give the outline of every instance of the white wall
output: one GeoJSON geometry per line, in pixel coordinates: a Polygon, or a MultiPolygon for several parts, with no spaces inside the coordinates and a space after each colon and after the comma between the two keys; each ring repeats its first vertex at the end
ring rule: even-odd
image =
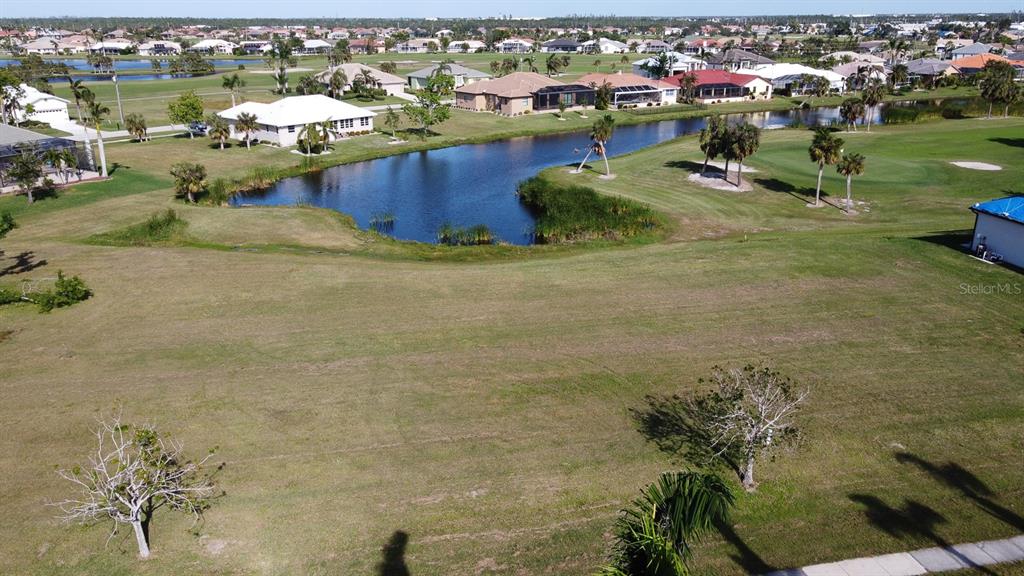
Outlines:
{"type": "MultiPolygon", "coordinates": [[[[264,142],[268,142],[283,147],[296,146],[299,135],[303,129],[303,125],[294,126],[294,130],[290,132],[289,127],[283,126],[278,128],[272,127],[266,127],[261,125],[260,129],[252,134],[252,138],[264,142]]],[[[367,124],[363,125],[361,118],[352,119],[351,127],[341,123],[346,121],[337,121],[339,126],[345,126],[337,129],[341,133],[346,134],[369,131],[373,131],[373,117],[366,117],[367,124]]],[[[232,137],[243,142],[246,134],[235,130],[236,120],[228,120],[232,133],[232,137]]]]}
{"type": "Polygon", "coordinates": [[[1019,267],[1024,267],[1024,224],[1014,222],[987,214],[978,213],[974,236],[971,249],[973,254],[983,237],[990,250],[1002,256],[1004,261],[1019,267]]]}

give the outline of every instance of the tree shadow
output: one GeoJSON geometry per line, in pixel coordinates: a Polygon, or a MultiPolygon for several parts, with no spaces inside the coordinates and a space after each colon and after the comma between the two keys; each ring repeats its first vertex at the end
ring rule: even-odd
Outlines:
{"type": "Polygon", "coordinates": [[[706,424],[708,418],[691,402],[677,395],[659,397],[648,395],[645,399],[646,406],[630,409],[630,413],[640,432],[647,440],[655,444],[662,452],[698,465],[724,465],[738,475],[740,471],[739,460],[730,452],[719,453],[714,450],[715,436],[706,424]]]}
{"type": "Polygon", "coordinates": [[[1024,531],[1024,518],[1013,511],[997,503],[992,499],[996,496],[987,484],[971,472],[955,462],[949,462],[939,465],[913,454],[904,452],[895,454],[895,459],[902,464],[911,464],[925,472],[935,480],[958,492],[991,516],[1011,527],[1018,531],[1024,531]]]}
{"type": "Polygon", "coordinates": [[[989,141],[998,143],[1014,147],[1024,148],[1024,138],[1013,138],[998,137],[994,138],[990,138],[989,141]]]}
{"type": "MultiPolygon", "coordinates": [[[[754,183],[770,191],[775,192],[788,194],[804,203],[806,203],[814,198],[816,194],[815,188],[811,187],[805,187],[799,188],[788,182],[775,178],[762,178],[754,178],[754,183]]],[[[823,202],[831,206],[839,207],[826,199],[829,195],[824,189],[820,195],[823,202]]]]}
{"type": "Polygon", "coordinates": [[[992,571],[974,562],[951,547],[950,543],[936,533],[936,527],[948,522],[947,518],[933,509],[915,500],[905,500],[902,508],[894,508],[875,496],[855,493],[847,495],[850,500],[864,506],[864,513],[869,522],[876,528],[897,539],[916,538],[927,539],[956,557],[965,565],[971,567],[984,574],[995,575],[992,571]]]}
{"type": "MultiPolygon", "coordinates": [[[[12,257],[14,262],[0,268],[0,277],[10,275],[26,273],[47,265],[46,259],[36,259],[34,252],[30,251],[24,251],[12,257]]],[[[4,253],[0,252],[0,256],[6,256],[4,253]]]]}
{"type": "Polygon", "coordinates": [[[118,162],[114,162],[108,170],[108,177],[113,175],[116,172],[121,169],[127,170],[131,168],[118,162]]]}
{"type": "Polygon", "coordinates": [[[963,252],[969,250],[973,237],[973,230],[948,230],[946,231],[936,232],[923,236],[914,237],[913,239],[930,243],[947,248],[963,252]]]}
{"type": "Polygon", "coordinates": [[[723,538],[735,548],[735,552],[729,554],[730,558],[748,574],[764,574],[778,569],[770,565],[761,558],[759,554],[747,545],[745,541],[736,533],[732,526],[724,522],[717,522],[716,527],[723,538]]]}
{"type": "Polygon", "coordinates": [[[408,544],[409,536],[406,532],[397,529],[391,536],[386,544],[382,547],[382,559],[377,568],[377,572],[378,576],[410,576],[410,572],[405,562],[405,551],[408,544]]]}
{"type": "MultiPolygon", "coordinates": [[[[664,166],[670,168],[684,169],[692,173],[704,173],[704,166],[703,162],[698,162],[686,160],[673,160],[665,163],[664,166]]],[[[723,173],[724,171],[720,168],[709,164],[707,172],[714,172],[723,173]]]]}

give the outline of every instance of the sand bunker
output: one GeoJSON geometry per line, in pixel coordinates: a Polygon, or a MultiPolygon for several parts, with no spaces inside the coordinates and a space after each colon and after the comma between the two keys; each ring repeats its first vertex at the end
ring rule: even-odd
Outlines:
{"type": "MultiPolygon", "coordinates": [[[[725,166],[724,162],[713,161],[709,161],[708,164],[709,168],[714,167],[720,170],[724,170],[725,166]]],[[[754,173],[758,172],[758,170],[749,166],[744,165],[742,170],[744,174],[750,173],[754,173]]],[[[735,174],[737,171],[737,163],[731,162],[729,166],[729,170],[730,174],[735,174]]]]}
{"type": "MultiPolygon", "coordinates": [[[[286,72],[290,73],[295,72],[309,72],[314,70],[310,68],[298,67],[293,68],[287,68],[286,72]]],[[[250,70],[249,72],[253,74],[276,74],[278,70],[250,70]]]]}
{"type": "Polygon", "coordinates": [[[956,166],[967,169],[986,171],[999,171],[1003,169],[1000,166],[992,164],[979,162],[955,161],[950,163],[956,166]]]}
{"type": "MultiPolygon", "coordinates": [[[[688,178],[689,181],[704,187],[723,191],[744,192],[753,190],[749,180],[744,180],[741,186],[737,187],[734,183],[735,179],[729,179],[732,181],[726,181],[723,174],[709,172],[706,176],[699,173],[693,173],[688,178]]],[[[731,169],[730,173],[735,173],[731,169]]]]}

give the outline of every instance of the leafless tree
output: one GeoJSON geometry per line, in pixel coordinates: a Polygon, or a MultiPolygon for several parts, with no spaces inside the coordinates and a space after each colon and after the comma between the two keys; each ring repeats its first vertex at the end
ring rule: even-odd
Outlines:
{"type": "Polygon", "coordinates": [[[726,369],[716,366],[709,381],[715,388],[711,393],[692,399],[692,412],[702,416],[715,455],[735,462],[740,480],[747,491],[753,491],[756,487],[754,472],[756,460],[774,449],[796,438],[798,432],[793,417],[810,392],[806,389],[796,392],[792,381],[766,365],[748,365],[740,369],[726,369]]]}
{"type": "Polygon", "coordinates": [[[203,473],[203,466],[213,455],[213,450],[200,461],[189,461],[182,458],[182,444],[161,438],[153,427],[123,424],[119,413],[109,421],[101,420],[95,434],[97,446],[86,465],[57,471],[60,476],[76,485],[78,492],[76,496],[54,504],[61,509],[64,521],[88,523],[110,519],[114,523],[108,540],[114,537],[122,524],[130,524],[133,529],[142,559],[149,557],[148,525],[153,513],[164,506],[190,514],[198,523],[213,496],[214,488],[211,476],[203,473]]]}

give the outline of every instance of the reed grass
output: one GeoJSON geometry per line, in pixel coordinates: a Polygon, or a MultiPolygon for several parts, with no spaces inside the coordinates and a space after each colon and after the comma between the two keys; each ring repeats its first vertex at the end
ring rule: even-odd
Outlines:
{"type": "Polygon", "coordinates": [[[94,235],[88,238],[89,243],[97,244],[123,246],[147,246],[183,242],[186,238],[186,230],[188,223],[183,219],[171,208],[165,211],[154,214],[143,222],[117,230],[94,235]]]}

